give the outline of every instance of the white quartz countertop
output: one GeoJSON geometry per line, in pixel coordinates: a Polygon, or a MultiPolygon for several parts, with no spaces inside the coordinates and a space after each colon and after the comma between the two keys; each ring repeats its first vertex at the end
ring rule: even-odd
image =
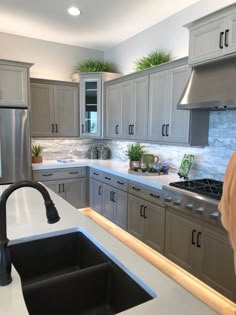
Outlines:
{"type": "MultiPolygon", "coordinates": [[[[153,315],[160,314],[199,315],[203,314],[210,315],[216,313],[207,306],[161,272],[97,224],[82,213],[77,210],[56,194],[49,190],[51,196],[58,210],[61,220],[55,224],[47,224],[43,199],[40,193],[32,188],[21,188],[13,193],[9,198],[7,202],[7,233],[11,243],[13,243],[65,233],[74,230],[81,230],[124,269],[156,297],[150,301],[125,311],[119,314],[136,315],[143,314],[153,315]]],[[[23,315],[28,314],[21,291],[20,279],[16,271],[13,266],[12,274],[13,282],[9,285],[4,287],[0,287],[0,315],[23,315]]],[[[0,194],[6,187],[0,186],[0,194]]]]}
{"type": "MultiPolygon", "coordinates": [[[[73,167],[89,166],[99,170],[105,171],[115,175],[121,176],[128,179],[147,185],[154,188],[162,189],[162,185],[169,185],[170,182],[179,181],[179,176],[175,173],[170,173],[167,175],[144,176],[140,175],[131,174],[128,172],[129,164],[128,162],[124,162],[116,160],[97,160],[82,159],[78,160],[73,160],[73,162],[68,162],[64,163],[54,160],[46,161],[42,163],[32,164],[32,170],[38,170],[55,169],[73,167]]],[[[69,159],[64,161],[70,161],[69,159]]]]}

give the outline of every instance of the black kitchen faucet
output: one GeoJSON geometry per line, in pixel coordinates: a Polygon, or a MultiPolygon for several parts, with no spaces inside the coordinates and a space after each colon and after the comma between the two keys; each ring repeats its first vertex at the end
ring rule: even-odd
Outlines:
{"type": "Polygon", "coordinates": [[[40,192],[43,196],[46,209],[46,214],[48,221],[46,221],[50,224],[57,223],[60,219],[56,208],[46,188],[42,185],[36,182],[28,181],[20,181],[8,187],[2,194],[0,198],[0,286],[5,286],[12,282],[11,271],[11,260],[9,252],[8,243],[9,241],[7,237],[6,218],[6,203],[9,196],[16,190],[22,187],[30,187],[34,188],[40,192]]]}

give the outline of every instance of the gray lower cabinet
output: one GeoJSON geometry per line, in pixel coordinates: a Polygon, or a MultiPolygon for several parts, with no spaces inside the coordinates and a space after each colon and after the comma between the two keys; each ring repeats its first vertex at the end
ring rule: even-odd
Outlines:
{"type": "Polygon", "coordinates": [[[170,259],[209,285],[213,288],[232,300],[236,302],[236,280],[234,271],[233,256],[233,252],[226,234],[213,228],[204,226],[194,221],[173,212],[167,209],[166,214],[165,248],[165,256],[170,259]]]}
{"type": "Polygon", "coordinates": [[[144,200],[138,197],[129,194],[128,201],[128,232],[148,245],[154,249],[159,252],[164,253],[164,247],[165,225],[165,208],[160,206],[144,200]]]}
{"type": "Polygon", "coordinates": [[[106,184],[103,184],[103,192],[102,205],[102,209],[101,214],[105,217],[125,230],[127,230],[127,192],[122,191],[111,186],[106,184]]]}
{"type": "Polygon", "coordinates": [[[102,192],[103,186],[102,188],[103,184],[99,181],[95,179],[91,178],[90,179],[90,195],[89,204],[91,208],[100,214],[101,214],[102,208],[102,198],[103,190],[102,192]]]}
{"type": "Polygon", "coordinates": [[[36,181],[41,181],[46,186],[59,195],[68,202],[76,208],[83,208],[87,206],[87,191],[86,170],[83,166],[80,168],[54,169],[50,169],[39,171],[33,171],[33,179],[36,181]]]}
{"type": "Polygon", "coordinates": [[[78,88],[77,84],[64,82],[59,84],[57,81],[42,80],[36,79],[31,79],[31,135],[37,137],[68,137],[79,136],[79,113],[78,92],[78,88]]]}

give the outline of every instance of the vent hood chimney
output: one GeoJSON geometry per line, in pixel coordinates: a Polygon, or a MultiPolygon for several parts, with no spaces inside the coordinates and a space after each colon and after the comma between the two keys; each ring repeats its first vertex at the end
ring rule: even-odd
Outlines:
{"type": "Polygon", "coordinates": [[[216,62],[203,65],[193,68],[190,78],[188,82],[180,100],[177,106],[178,109],[208,109],[217,110],[229,108],[230,109],[236,109],[236,58],[231,58],[226,60],[216,62]]]}

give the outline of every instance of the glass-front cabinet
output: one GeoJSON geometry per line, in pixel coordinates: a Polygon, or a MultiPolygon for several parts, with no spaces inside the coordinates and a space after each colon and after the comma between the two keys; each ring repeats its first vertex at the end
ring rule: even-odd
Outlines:
{"type": "Polygon", "coordinates": [[[101,137],[102,135],[101,125],[102,115],[102,110],[101,106],[102,102],[102,75],[81,74],[80,77],[80,136],[85,138],[92,137],[101,137]]]}

